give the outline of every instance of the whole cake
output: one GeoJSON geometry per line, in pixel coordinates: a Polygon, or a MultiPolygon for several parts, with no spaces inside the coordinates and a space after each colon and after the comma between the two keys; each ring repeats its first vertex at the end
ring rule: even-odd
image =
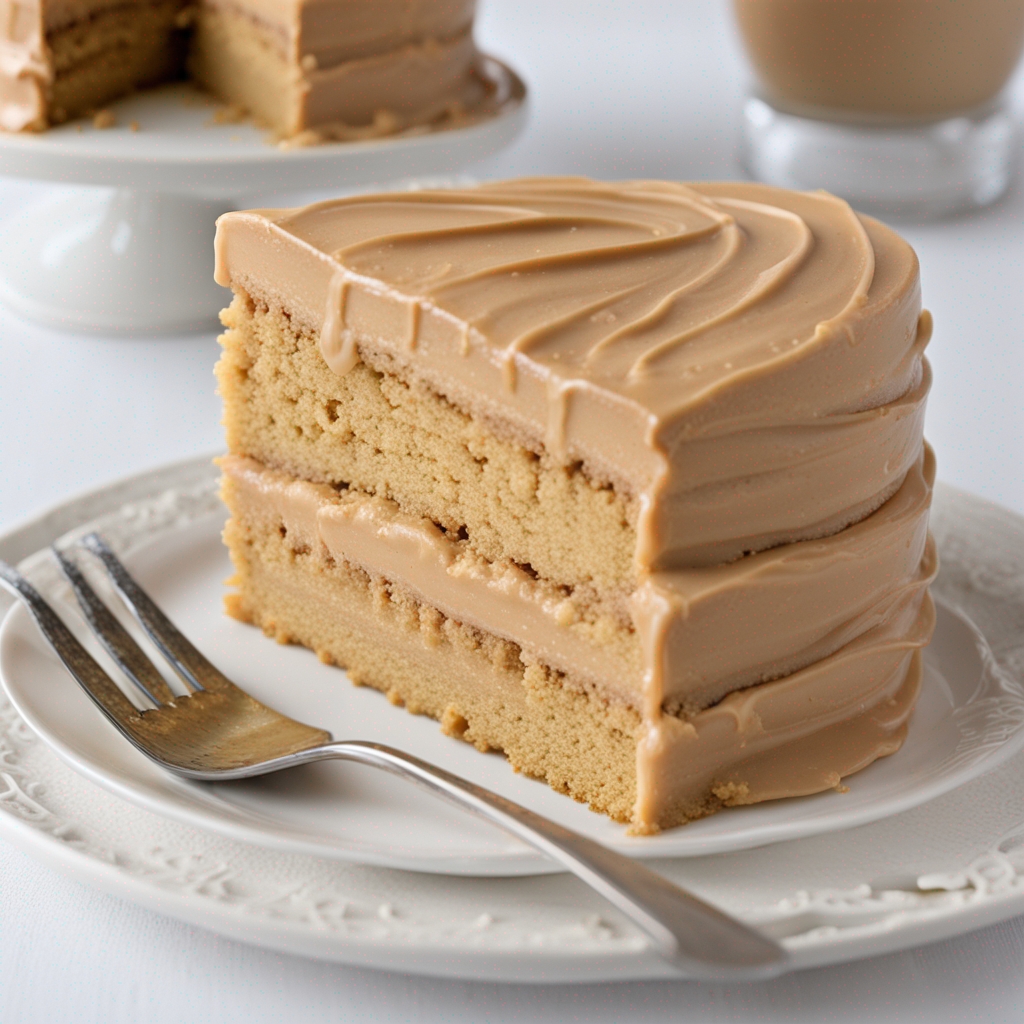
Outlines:
{"type": "Polygon", "coordinates": [[[920,686],[921,654],[935,623],[928,587],[937,565],[927,525],[935,462],[922,437],[930,318],[920,310],[918,261],[901,237],[827,193],[795,193],[752,184],[613,183],[554,178],[500,182],[463,190],[358,196],[299,209],[229,213],[218,222],[216,280],[234,289],[218,371],[230,454],[223,461],[223,494],[232,514],[224,533],[237,571],[228,611],[282,641],[304,644],[408,710],[436,717],[449,734],[504,754],[516,768],[641,831],[654,831],[733,805],[824,790],[901,745],[920,686]]]}
{"type": "Polygon", "coordinates": [[[0,0],[0,127],[10,131],[39,130],[95,110],[130,91],[190,75],[218,97],[246,109],[284,138],[320,128],[328,134],[347,128],[373,126],[380,134],[432,120],[475,101],[480,90],[472,32],[476,0],[168,0],[0,0]]]}

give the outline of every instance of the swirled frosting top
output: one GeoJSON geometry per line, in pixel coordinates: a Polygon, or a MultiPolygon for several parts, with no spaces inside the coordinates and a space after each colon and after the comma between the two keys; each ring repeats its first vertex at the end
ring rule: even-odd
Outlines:
{"type": "Polygon", "coordinates": [[[380,350],[461,404],[567,460],[580,460],[642,497],[642,563],[653,565],[674,549],[677,563],[721,560],[754,548],[840,528],[892,493],[920,452],[920,417],[926,389],[922,355],[929,331],[927,315],[920,319],[919,269],[913,251],[897,234],[827,193],[796,193],[748,183],[600,182],[577,178],[538,178],[493,183],[471,188],[349,197],[298,209],[225,214],[218,224],[216,278],[284,308],[321,335],[321,350],[330,367],[345,374],[362,351],[380,350]],[[758,530],[739,525],[724,539],[672,537],[673,501],[710,506],[754,477],[771,478],[781,517],[765,531],[765,494],[759,495],[758,530]],[[814,478],[810,508],[784,514],[811,461],[823,467],[832,458],[835,472],[814,478]]]}

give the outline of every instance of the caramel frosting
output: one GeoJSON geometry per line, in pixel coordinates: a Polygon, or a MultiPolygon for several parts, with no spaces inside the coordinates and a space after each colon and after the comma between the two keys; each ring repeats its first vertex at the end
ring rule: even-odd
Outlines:
{"type": "Polygon", "coordinates": [[[842,778],[900,749],[922,682],[921,648],[928,643],[934,629],[935,613],[931,597],[926,593],[915,615],[879,626],[825,660],[785,678],[740,691],[688,720],[668,715],[647,723],[637,751],[638,793],[635,820],[638,824],[661,821],[675,807],[697,804],[710,789],[727,807],[838,789],[842,778]]]}
{"type": "Polygon", "coordinates": [[[609,481],[640,499],[636,564],[639,572],[711,565],[780,544],[828,535],[869,514],[895,493],[921,453],[923,409],[930,379],[923,353],[930,335],[930,316],[921,313],[917,257],[893,231],[826,193],[796,193],[748,183],[599,182],[567,178],[500,182],[469,189],[349,197],[294,210],[258,210],[224,215],[218,223],[216,279],[281,308],[319,335],[325,361],[343,375],[365,351],[384,358],[506,434],[609,481]]]}
{"type": "Polygon", "coordinates": [[[34,3],[23,4],[17,0],[0,0],[0,129],[14,131],[43,126],[46,112],[45,93],[52,76],[45,52],[45,26],[41,0],[34,3]]]}
{"type": "Polygon", "coordinates": [[[453,109],[471,108],[480,103],[484,92],[481,82],[472,72],[478,55],[472,34],[468,31],[451,39],[440,41],[431,39],[421,44],[410,44],[384,54],[341,62],[326,67],[318,65],[302,72],[304,93],[299,117],[302,123],[313,127],[335,124],[354,126],[365,125],[381,120],[384,134],[417,123],[425,123],[453,109]]]}
{"type": "Polygon", "coordinates": [[[323,70],[345,62],[375,57],[425,42],[449,40],[470,32],[475,14],[476,0],[303,0],[204,0],[212,5],[243,11],[277,31],[282,41],[282,52],[290,60],[323,70]]]}
{"type": "Polygon", "coordinates": [[[938,569],[934,543],[928,534],[928,519],[936,461],[927,445],[923,456],[909,471],[899,491],[873,515],[828,538],[785,545],[720,566],[655,573],[644,579],[631,599],[632,615],[644,649],[644,700],[651,711],[664,705],[702,709],[734,690],[791,673],[829,655],[871,629],[891,619],[903,607],[917,608],[938,569]]]}
{"type": "Polygon", "coordinates": [[[1024,0],[782,0],[733,0],[741,36],[762,85],[773,102],[796,113],[833,119],[845,117],[863,120],[925,120],[951,116],[988,102],[1003,88],[1024,50],[1024,0]]]}

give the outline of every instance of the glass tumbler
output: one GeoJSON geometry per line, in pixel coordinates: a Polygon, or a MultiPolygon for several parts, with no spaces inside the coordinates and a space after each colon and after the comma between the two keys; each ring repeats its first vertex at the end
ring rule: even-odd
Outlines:
{"type": "Polygon", "coordinates": [[[844,197],[856,207],[900,218],[929,219],[990,204],[1004,192],[1011,177],[1016,127],[1001,93],[1024,49],[1024,0],[733,0],[735,16],[757,83],[745,100],[742,117],[742,157],[749,174],[765,182],[795,189],[824,188],[844,197]]]}

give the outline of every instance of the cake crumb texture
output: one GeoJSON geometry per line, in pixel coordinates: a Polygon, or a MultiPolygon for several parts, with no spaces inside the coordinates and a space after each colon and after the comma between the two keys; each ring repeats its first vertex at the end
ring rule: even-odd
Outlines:
{"type": "Polygon", "coordinates": [[[634,565],[636,502],[609,485],[591,480],[578,464],[566,464],[494,435],[441,396],[422,385],[362,362],[342,378],[330,371],[319,352],[318,338],[279,310],[256,304],[245,294],[238,294],[224,315],[223,356],[217,367],[229,449],[301,478],[342,488],[352,488],[396,501],[408,513],[433,520],[450,535],[465,538],[474,551],[489,562],[511,561],[554,584],[573,589],[582,601],[617,601],[620,619],[629,622],[624,603],[636,584],[634,565]]]}
{"type": "Polygon", "coordinates": [[[731,781],[712,786],[712,794],[719,799],[724,806],[737,806],[749,802],[750,792],[748,784],[744,782],[739,783],[731,781]]]}

